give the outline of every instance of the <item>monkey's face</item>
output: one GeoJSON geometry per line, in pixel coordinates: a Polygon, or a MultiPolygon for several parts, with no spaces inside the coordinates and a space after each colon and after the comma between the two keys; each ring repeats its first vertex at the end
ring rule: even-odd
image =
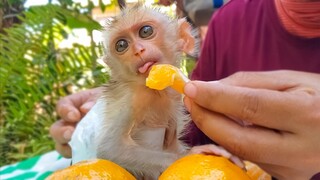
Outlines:
{"type": "Polygon", "coordinates": [[[144,14],[131,17],[133,22],[123,19],[117,20],[115,27],[110,33],[110,40],[108,46],[109,54],[107,54],[107,63],[113,72],[115,74],[123,76],[124,75],[131,78],[136,77],[142,79],[146,78],[153,64],[168,64],[177,65],[181,54],[181,49],[177,43],[178,39],[177,21],[173,22],[166,17],[154,17],[149,14],[144,14]],[[136,19],[140,17],[140,21],[136,19]]]}
{"type": "MultiPolygon", "coordinates": [[[[166,63],[175,65],[176,61],[176,54],[177,50],[172,44],[165,41],[166,37],[166,33],[163,27],[157,23],[152,21],[147,21],[135,25],[129,28],[122,31],[111,41],[110,48],[111,54],[114,56],[113,61],[116,61],[120,68],[129,74],[134,75],[146,77],[152,65],[157,64],[162,64],[166,63]]],[[[112,62],[108,64],[112,66],[112,62]]]]}

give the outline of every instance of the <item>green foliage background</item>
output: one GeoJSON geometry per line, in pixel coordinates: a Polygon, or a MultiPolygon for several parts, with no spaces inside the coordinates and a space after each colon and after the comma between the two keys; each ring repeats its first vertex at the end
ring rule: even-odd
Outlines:
{"type": "Polygon", "coordinates": [[[91,37],[91,47],[86,47],[79,44],[73,44],[71,48],[59,48],[58,44],[70,34],[72,29],[79,28],[85,28],[90,36],[93,29],[100,29],[100,25],[90,17],[90,7],[85,8],[87,11],[80,12],[80,8],[79,4],[72,4],[72,1],[64,1],[59,5],[54,5],[50,4],[43,6],[38,6],[32,7],[25,11],[19,18],[22,23],[13,26],[5,30],[4,34],[0,34],[0,134],[0,166],[7,164],[40,154],[54,149],[54,144],[48,133],[49,127],[57,118],[55,111],[55,104],[60,97],[72,93],[72,89],[82,89],[94,87],[106,82],[108,78],[108,74],[102,72],[103,67],[97,63],[97,59],[102,55],[101,48],[98,44],[95,44],[91,37]]]}

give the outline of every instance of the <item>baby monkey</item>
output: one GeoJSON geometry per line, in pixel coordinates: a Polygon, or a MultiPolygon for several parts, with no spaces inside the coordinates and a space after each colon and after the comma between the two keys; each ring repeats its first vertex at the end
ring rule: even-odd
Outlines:
{"type": "MultiPolygon", "coordinates": [[[[156,64],[170,64],[178,67],[182,56],[182,52],[192,53],[196,53],[196,40],[189,24],[183,19],[175,19],[168,16],[153,8],[149,8],[139,4],[131,8],[124,9],[121,14],[108,21],[104,28],[105,63],[109,66],[111,74],[110,80],[106,86],[102,99],[107,102],[106,108],[103,114],[103,122],[99,130],[97,140],[97,157],[110,160],[120,165],[128,170],[139,179],[158,179],[158,177],[169,165],[180,157],[189,152],[190,148],[181,141],[179,139],[186,124],[190,121],[190,117],[185,113],[182,101],[181,95],[173,89],[169,88],[159,91],[151,89],[145,86],[146,78],[152,66],[156,64]]],[[[208,150],[204,150],[198,147],[194,150],[200,153],[208,150]]]]}

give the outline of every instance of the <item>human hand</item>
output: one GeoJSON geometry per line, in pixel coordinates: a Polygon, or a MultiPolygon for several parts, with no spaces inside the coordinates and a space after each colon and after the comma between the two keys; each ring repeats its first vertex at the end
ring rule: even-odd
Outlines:
{"type": "Polygon", "coordinates": [[[232,153],[244,159],[254,162],[273,176],[279,179],[309,179],[316,173],[320,171],[320,143],[319,139],[320,135],[320,74],[316,74],[293,71],[272,71],[270,72],[257,72],[237,73],[218,82],[201,82],[197,81],[189,82],[185,88],[185,103],[196,125],[209,137],[232,153]],[[255,125],[243,126],[232,119],[241,119],[255,125]]]}
{"type": "Polygon", "coordinates": [[[68,143],[70,140],[76,125],[85,115],[92,107],[94,105],[99,94],[103,90],[100,88],[93,89],[82,91],[65,97],[59,100],[56,107],[56,110],[61,119],[52,124],[50,128],[50,134],[55,142],[55,146],[57,151],[63,156],[67,158],[71,158],[71,149],[68,143]]]}

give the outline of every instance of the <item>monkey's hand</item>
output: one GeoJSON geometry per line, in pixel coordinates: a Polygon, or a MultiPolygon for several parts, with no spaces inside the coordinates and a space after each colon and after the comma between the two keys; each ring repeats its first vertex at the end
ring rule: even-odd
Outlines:
{"type": "Polygon", "coordinates": [[[224,157],[228,159],[238,166],[243,169],[245,169],[245,165],[243,161],[238,157],[234,155],[233,155],[225,149],[223,147],[212,144],[209,144],[205,145],[195,146],[190,149],[189,154],[210,154],[224,157]]]}
{"type": "Polygon", "coordinates": [[[172,65],[168,64],[160,64],[152,66],[149,75],[146,80],[146,86],[152,89],[161,90],[162,90],[170,86],[177,91],[182,94],[185,92],[183,91],[185,84],[189,81],[190,81],[180,70],[180,69],[172,65]]]}

